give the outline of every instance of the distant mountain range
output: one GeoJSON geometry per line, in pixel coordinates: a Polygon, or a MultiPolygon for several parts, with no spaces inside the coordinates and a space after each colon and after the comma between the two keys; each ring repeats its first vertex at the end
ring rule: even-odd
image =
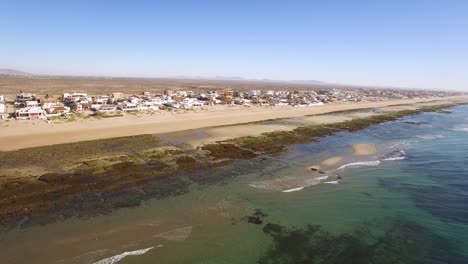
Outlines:
{"type": "Polygon", "coordinates": [[[279,83],[283,82],[287,83],[308,84],[321,84],[325,85],[330,83],[328,83],[316,80],[285,80],[263,79],[258,79],[246,78],[235,76],[219,76],[213,77],[191,76],[177,76],[174,78],[185,79],[207,80],[216,80],[237,81],[247,81],[266,82],[270,82],[279,83]]]}
{"type": "Polygon", "coordinates": [[[35,75],[27,72],[25,72],[21,71],[12,69],[0,69],[0,75],[18,76],[33,76],[35,75]]]}
{"type": "MultiPolygon", "coordinates": [[[[214,80],[237,81],[246,81],[261,82],[284,83],[308,84],[319,84],[326,85],[330,83],[328,83],[316,80],[284,80],[262,79],[258,79],[246,78],[235,76],[217,76],[213,77],[191,76],[176,76],[172,78],[182,79],[205,80],[214,80]]],[[[10,69],[0,69],[0,75],[10,76],[27,77],[37,76],[39,75],[18,70],[10,69]]],[[[97,77],[96,75],[92,77],[97,77]]]]}

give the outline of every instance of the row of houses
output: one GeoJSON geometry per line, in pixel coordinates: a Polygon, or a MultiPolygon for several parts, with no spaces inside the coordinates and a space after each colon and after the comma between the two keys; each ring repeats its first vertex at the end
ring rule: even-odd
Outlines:
{"type": "Polygon", "coordinates": [[[153,95],[149,92],[145,92],[140,95],[132,95],[128,96],[119,92],[112,93],[108,95],[94,96],[90,96],[86,93],[82,92],[63,93],[61,97],[57,99],[46,95],[40,98],[34,94],[21,92],[17,94],[13,104],[14,108],[14,112],[8,114],[5,106],[5,97],[0,97],[0,117],[4,118],[9,114],[16,119],[44,119],[55,116],[66,115],[71,112],[91,111],[95,113],[109,113],[119,111],[129,112],[132,111],[156,111],[162,107],[166,107],[180,109],[187,109],[200,108],[220,104],[235,104],[244,105],[257,104],[262,105],[285,106],[291,105],[295,106],[318,105],[323,104],[315,92],[299,93],[292,93],[288,91],[266,91],[254,90],[246,92],[227,90],[220,93],[217,91],[209,91],[198,93],[191,91],[176,91],[166,90],[162,95],[153,95]]]}

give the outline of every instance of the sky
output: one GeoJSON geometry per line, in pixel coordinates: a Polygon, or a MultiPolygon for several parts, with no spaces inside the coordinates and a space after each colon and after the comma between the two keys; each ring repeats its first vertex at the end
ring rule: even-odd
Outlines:
{"type": "Polygon", "coordinates": [[[468,0],[377,0],[267,1],[259,0],[215,1],[197,0],[143,1],[139,0],[127,1],[85,0],[47,1],[0,0],[0,68],[9,68],[40,74],[147,77],[200,76],[237,76],[246,78],[288,80],[318,80],[333,83],[379,86],[468,90],[468,0]]]}

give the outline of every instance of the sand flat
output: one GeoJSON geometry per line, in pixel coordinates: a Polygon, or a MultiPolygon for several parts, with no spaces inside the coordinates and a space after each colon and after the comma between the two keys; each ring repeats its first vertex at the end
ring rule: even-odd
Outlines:
{"type": "Polygon", "coordinates": [[[376,153],[377,151],[376,145],[374,144],[354,144],[353,146],[352,144],[353,155],[358,156],[372,155],[376,153]]]}

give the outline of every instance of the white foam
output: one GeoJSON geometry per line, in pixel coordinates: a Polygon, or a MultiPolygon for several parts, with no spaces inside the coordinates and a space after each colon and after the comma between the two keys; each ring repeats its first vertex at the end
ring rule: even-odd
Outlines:
{"type": "Polygon", "coordinates": [[[303,187],[307,187],[320,184],[321,180],[327,179],[325,178],[329,176],[313,177],[309,175],[290,175],[292,176],[278,177],[271,179],[247,184],[251,187],[258,189],[274,191],[280,191],[292,189],[296,188],[299,186],[303,187]]]}
{"type": "Polygon", "coordinates": [[[326,175],[324,176],[317,177],[314,179],[319,180],[322,181],[320,180],[325,180],[330,176],[326,175]]]}
{"type": "Polygon", "coordinates": [[[343,165],[336,169],[337,170],[343,169],[347,167],[351,167],[368,166],[376,166],[380,164],[380,161],[378,160],[374,161],[356,162],[343,165]]]}
{"type": "Polygon", "coordinates": [[[460,126],[455,126],[453,130],[457,131],[468,132],[468,125],[458,125],[460,126]]]}
{"type": "Polygon", "coordinates": [[[323,183],[330,184],[337,184],[340,182],[337,180],[335,181],[329,181],[323,183]]]}
{"type": "Polygon", "coordinates": [[[286,193],[299,191],[305,188],[302,186],[300,187],[289,189],[281,191],[285,193],[286,193]]]}
{"type": "Polygon", "coordinates": [[[386,158],[382,160],[389,161],[403,160],[406,158],[404,157],[389,157],[391,158],[386,158]]]}
{"type": "Polygon", "coordinates": [[[434,139],[438,139],[445,138],[444,136],[440,135],[417,135],[416,137],[423,139],[433,140],[434,139]]]}
{"type": "MultiPolygon", "coordinates": [[[[121,260],[127,256],[143,255],[144,254],[155,247],[149,247],[149,248],[142,249],[133,251],[125,252],[118,255],[113,256],[93,263],[94,264],[111,264],[119,262],[121,260]]],[[[158,245],[157,247],[161,247],[163,245],[158,245]]]]}

